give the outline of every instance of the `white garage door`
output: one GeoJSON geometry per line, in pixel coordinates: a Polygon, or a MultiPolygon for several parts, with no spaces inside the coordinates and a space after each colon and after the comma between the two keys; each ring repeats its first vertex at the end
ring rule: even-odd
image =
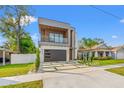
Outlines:
{"type": "Polygon", "coordinates": [[[117,59],[124,59],[124,49],[120,49],[117,53],[117,59]]]}

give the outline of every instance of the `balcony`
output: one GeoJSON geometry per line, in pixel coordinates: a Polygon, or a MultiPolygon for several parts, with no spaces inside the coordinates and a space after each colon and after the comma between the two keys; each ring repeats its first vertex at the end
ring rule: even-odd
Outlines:
{"type": "Polygon", "coordinates": [[[42,38],[40,44],[40,45],[53,46],[60,46],[67,47],[68,45],[68,38],[63,38],[63,40],[61,42],[53,41],[48,38],[47,40],[47,38],[45,39],[42,38]]]}

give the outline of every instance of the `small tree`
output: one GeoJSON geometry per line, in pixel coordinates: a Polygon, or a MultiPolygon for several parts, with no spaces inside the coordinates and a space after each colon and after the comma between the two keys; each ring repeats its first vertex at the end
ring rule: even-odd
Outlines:
{"type": "Polygon", "coordinates": [[[36,52],[36,56],[35,69],[36,73],[39,69],[40,65],[40,52],[39,48],[37,48],[36,52]]]}

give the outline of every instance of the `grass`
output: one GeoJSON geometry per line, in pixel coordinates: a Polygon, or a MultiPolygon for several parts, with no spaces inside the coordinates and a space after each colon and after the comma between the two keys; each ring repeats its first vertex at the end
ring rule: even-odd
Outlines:
{"type": "Polygon", "coordinates": [[[84,63],[83,61],[79,61],[79,63],[86,64],[90,66],[99,66],[112,65],[117,64],[124,63],[124,60],[93,60],[93,62],[88,62],[84,63]]]}
{"type": "Polygon", "coordinates": [[[118,68],[106,69],[107,71],[121,75],[123,75],[124,77],[124,67],[120,67],[118,68]]]}
{"type": "Polygon", "coordinates": [[[41,80],[37,80],[39,81],[35,81],[23,83],[11,85],[4,86],[0,86],[0,88],[43,88],[43,81],[41,80]]]}
{"type": "Polygon", "coordinates": [[[3,66],[0,66],[0,77],[3,77],[14,76],[26,74],[31,70],[33,69],[34,65],[33,63],[28,63],[30,64],[11,64],[3,66]]]}

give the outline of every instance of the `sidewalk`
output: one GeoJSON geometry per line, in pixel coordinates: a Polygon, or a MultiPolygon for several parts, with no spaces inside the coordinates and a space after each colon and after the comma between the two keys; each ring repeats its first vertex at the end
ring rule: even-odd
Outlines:
{"type": "MultiPolygon", "coordinates": [[[[58,77],[62,79],[65,79],[62,77],[64,77],[68,76],[73,78],[74,77],[76,76],[77,77],[77,81],[78,79],[77,75],[81,75],[80,78],[86,75],[86,74],[91,75],[96,75],[94,74],[88,74],[92,72],[100,75],[102,75],[103,70],[104,71],[104,74],[106,74],[106,70],[105,72],[104,69],[114,68],[119,67],[123,67],[124,65],[124,64],[117,64],[115,65],[110,65],[106,66],[94,67],[80,68],[68,70],[62,70],[54,72],[53,72],[37,73],[24,75],[9,77],[0,78],[0,86],[2,86],[12,84],[27,82],[38,80],[45,80],[45,81],[44,83],[47,84],[45,83],[46,81],[47,80],[54,79],[54,81],[56,81],[58,77]],[[72,74],[73,71],[73,76],[72,74]],[[96,72],[100,72],[98,73],[96,72]],[[101,74],[100,73],[101,72],[101,74]]],[[[113,75],[112,79],[114,76],[112,72],[112,75],[109,71],[109,75],[111,75],[108,77],[112,77],[110,76],[113,75]]],[[[120,78],[124,78],[123,76],[117,75],[116,76],[122,77],[120,78]]],[[[64,82],[64,80],[61,81],[64,82]]],[[[87,77],[88,79],[88,76],[87,77]]],[[[117,80],[117,77],[116,78],[117,80]]],[[[91,79],[92,81],[92,78],[91,79]]]]}

